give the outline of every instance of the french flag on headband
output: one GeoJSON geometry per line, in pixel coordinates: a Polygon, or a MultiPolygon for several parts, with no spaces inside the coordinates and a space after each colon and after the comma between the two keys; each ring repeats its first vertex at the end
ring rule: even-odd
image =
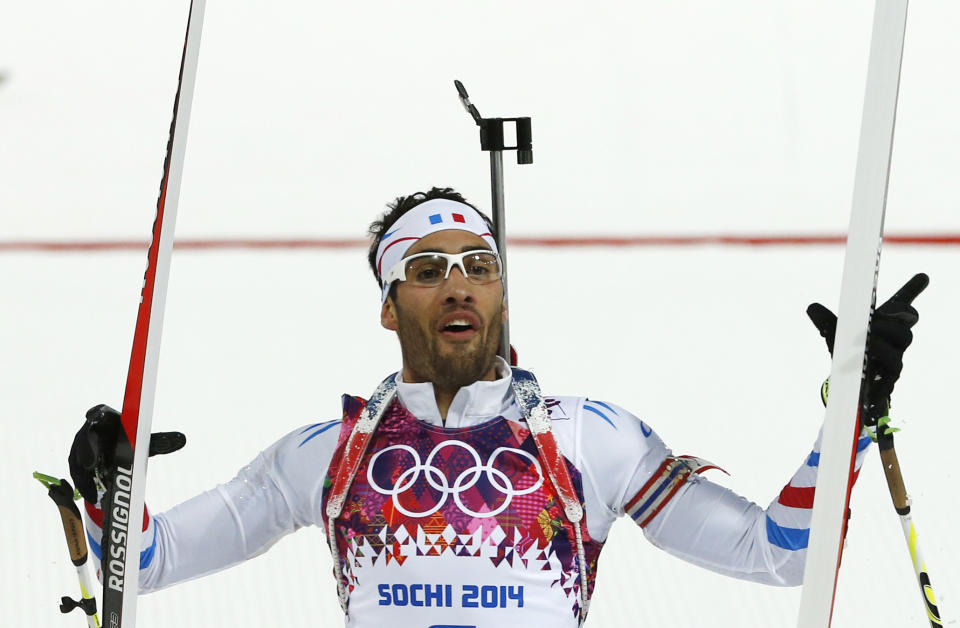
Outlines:
{"type": "MultiPolygon", "coordinates": [[[[403,259],[411,246],[421,239],[438,231],[454,229],[470,232],[482,238],[494,252],[499,253],[496,242],[485,219],[472,207],[460,202],[444,199],[433,199],[416,206],[401,216],[379,242],[376,257],[378,275],[381,277],[403,259]]],[[[389,293],[390,285],[383,285],[381,302],[385,302],[389,293]]]]}
{"type": "MultiPolygon", "coordinates": [[[[465,216],[461,213],[451,212],[450,216],[451,222],[456,223],[466,223],[465,216]]],[[[433,214],[429,216],[429,221],[431,225],[439,224],[444,222],[444,218],[443,215],[438,213],[439,214],[433,214]]]]}

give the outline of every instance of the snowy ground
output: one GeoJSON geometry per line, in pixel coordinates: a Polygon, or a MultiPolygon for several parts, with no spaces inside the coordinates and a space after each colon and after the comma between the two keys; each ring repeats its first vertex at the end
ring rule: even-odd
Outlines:
{"type": "MultiPolygon", "coordinates": [[[[179,237],[359,237],[385,200],[433,185],[452,185],[487,206],[487,168],[472,124],[457,102],[451,79],[461,78],[484,115],[532,115],[536,164],[507,168],[508,226],[513,235],[567,234],[840,233],[848,221],[873,2],[738,1],[721,4],[690,0],[662,3],[486,2],[460,6],[438,0],[342,5],[292,0],[282,6],[262,1],[208,5],[178,227],[179,237]]],[[[548,393],[583,394],[616,402],[642,416],[676,451],[715,460],[733,475],[713,478],[765,505],[805,457],[823,416],[817,389],[829,366],[821,340],[802,312],[813,299],[836,305],[843,252],[839,246],[795,248],[511,249],[511,329],[523,364],[534,369],[548,393]]],[[[377,325],[377,292],[358,248],[339,251],[178,251],[174,256],[158,388],[156,429],[182,429],[190,440],[185,451],[151,462],[148,501],[158,511],[223,481],[274,439],[299,425],[338,415],[339,393],[367,394],[400,360],[394,339],[377,325]]],[[[10,5],[0,25],[0,240],[147,239],[153,215],[187,8],[183,1],[143,7],[118,2],[10,5]]],[[[78,626],[55,610],[59,595],[77,593],[56,515],[29,472],[66,473],[65,454],[86,407],[98,402],[120,404],[145,256],[142,252],[0,254],[0,421],[9,445],[0,463],[5,499],[16,508],[0,535],[5,613],[13,625],[78,626]]],[[[917,303],[922,316],[895,399],[898,449],[929,567],[947,626],[960,614],[960,555],[951,528],[958,511],[952,454],[960,247],[888,247],[883,253],[881,299],[919,270],[933,279],[917,303]]],[[[960,4],[932,0],[911,5],[887,223],[888,232],[960,232],[958,86],[960,4]]],[[[800,592],[744,584],[687,566],[650,546],[630,523],[617,524],[602,556],[592,626],[794,626],[800,592]]],[[[303,530],[247,565],[142,598],[138,626],[340,626],[328,556],[319,530],[303,530]]],[[[856,487],[834,626],[925,626],[903,539],[873,452],[856,487]]]]}

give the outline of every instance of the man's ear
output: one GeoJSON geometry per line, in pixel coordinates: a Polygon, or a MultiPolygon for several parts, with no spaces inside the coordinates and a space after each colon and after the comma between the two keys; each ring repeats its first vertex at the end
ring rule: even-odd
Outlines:
{"type": "Polygon", "coordinates": [[[386,301],[383,303],[381,311],[381,326],[388,330],[397,331],[398,329],[398,323],[396,313],[396,308],[392,297],[388,297],[386,301]]]}

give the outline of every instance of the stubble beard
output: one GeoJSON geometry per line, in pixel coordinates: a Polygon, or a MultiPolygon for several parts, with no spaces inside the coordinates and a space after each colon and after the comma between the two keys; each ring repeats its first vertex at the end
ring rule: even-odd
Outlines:
{"type": "Polygon", "coordinates": [[[494,366],[498,348],[502,323],[502,316],[499,310],[492,316],[479,335],[479,341],[447,345],[442,352],[438,337],[426,330],[412,317],[407,317],[403,311],[397,306],[398,334],[405,368],[419,382],[433,382],[435,389],[454,392],[484,378],[494,366]]]}

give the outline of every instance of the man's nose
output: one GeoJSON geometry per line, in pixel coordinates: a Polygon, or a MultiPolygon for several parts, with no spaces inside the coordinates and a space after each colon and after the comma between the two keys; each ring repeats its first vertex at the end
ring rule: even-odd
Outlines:
{"type": "Polygon", "coordinates": [[[459,266],[454,266],[450,271],[446,279],[443,283],[442,288],[445,292],[445,299],[449,302],[454,302],[459,300],[468,301],[473,301],[473,284],[467,280],[459,266]]]}

